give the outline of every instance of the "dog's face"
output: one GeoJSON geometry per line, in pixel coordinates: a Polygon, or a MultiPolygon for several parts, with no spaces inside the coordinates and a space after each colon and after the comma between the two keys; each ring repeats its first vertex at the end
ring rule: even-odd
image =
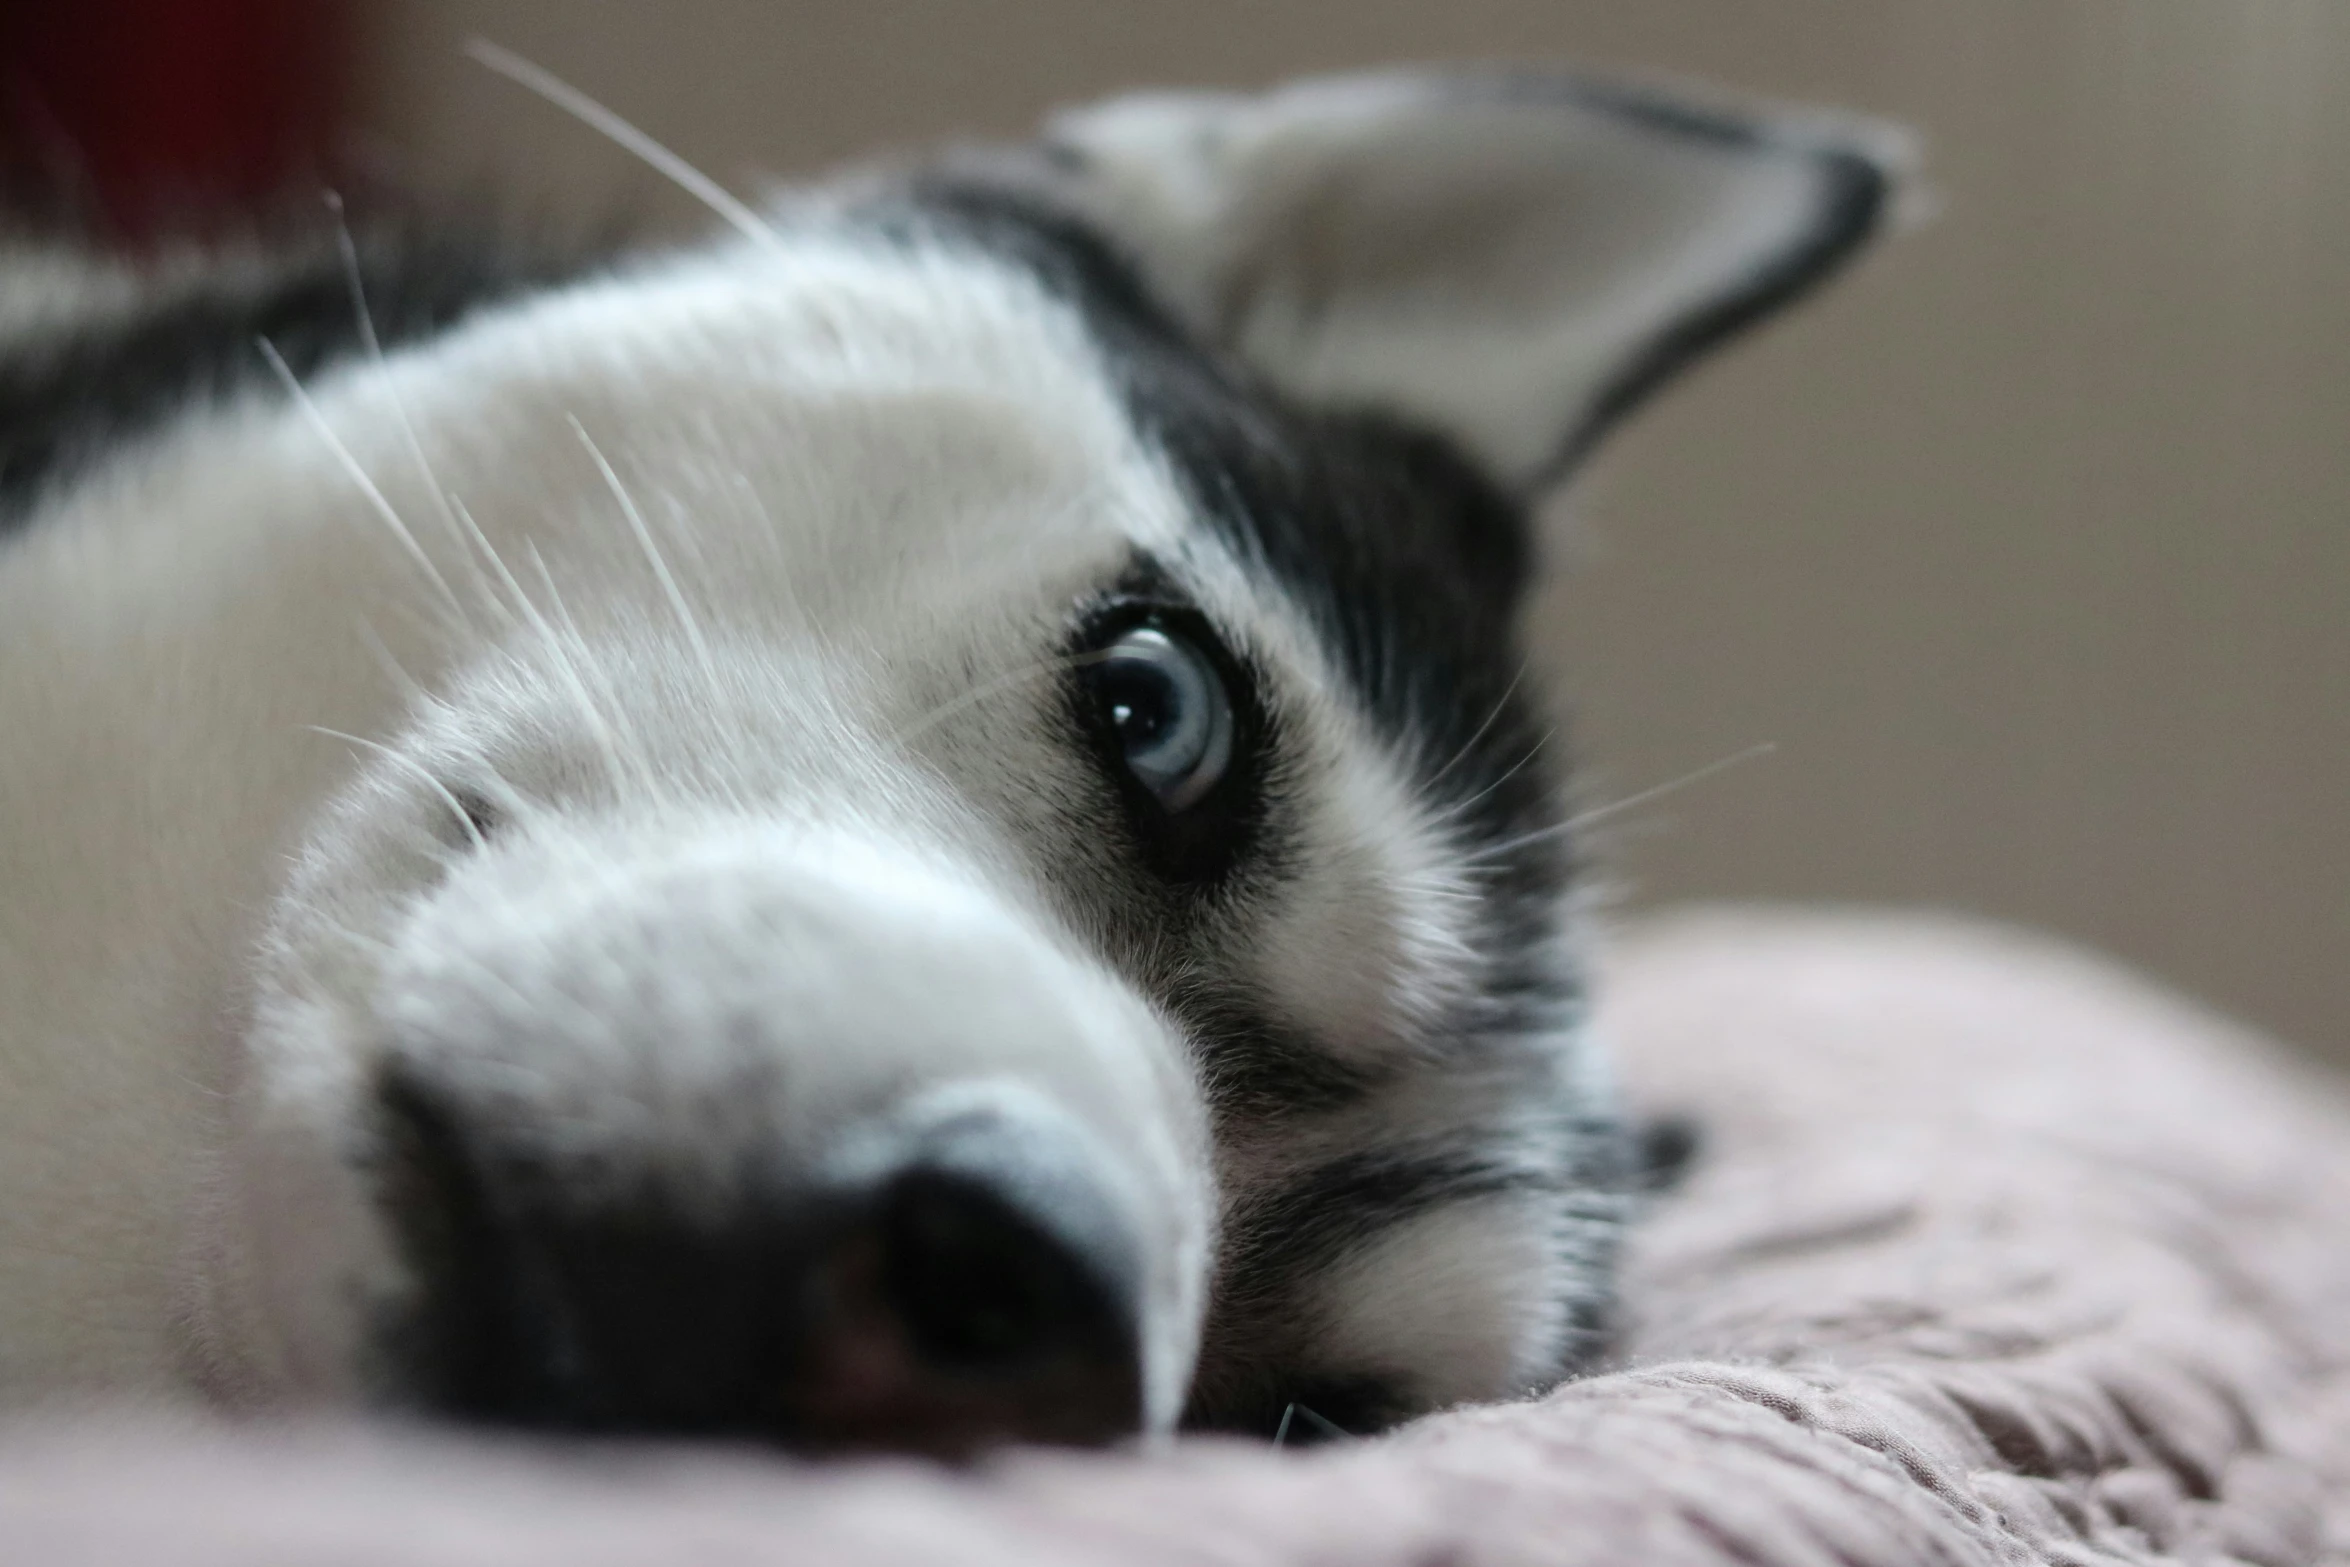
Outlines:
{"type": "Polygon", "coordinates": [[[1349,1429],[1554,1381],[1594,1347],[1631,1174],[1602,1071],[1583,1038],[1559,770],[1516,639],[1529,498],[1667,368],[1827,270],[1873,225],[1881,165],[1829,132],[1746,125],[1578,85],[1382,77],[1232,99],[1132,99],[1064,119],[1044,145],[831,188],[780,205],[766,231],[563,286],[322,381],[287,441],[327,436],[350,455],[315,485],[316,526],[409,561],[409,612],[366,606],[409,683],[289,871],[258,966],[235,1136],[198,1261],[197,1332],[216,1384],[246,1398],[357,1397],[523,1423],[958,1451],[1004,1436],[1087,1442],[1178,1423],[1268,1430],[1293,1401],[1349,1429]]]}

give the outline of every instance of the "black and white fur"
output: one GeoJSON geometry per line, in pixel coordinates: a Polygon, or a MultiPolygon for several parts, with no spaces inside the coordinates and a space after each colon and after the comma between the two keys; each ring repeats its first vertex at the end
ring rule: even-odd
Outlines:
{"type": "MultiPolygon", "coordinates": [[[[750,1430],[792,1441],[922,1446],[958,1419],[980,1438],[1270,1426],[1295,1401],[1350,1429],[1553,1383],[1598,1347],[1635,1166],[1585,1014],[1561,776],[1514,623],[1533,560],[1526,511],[1615,419],[1688,359],[1817,282],[1880,225],[1896,143],[1845,121],[1730,113],[1576,79],[1402,74],[1305,83],[1260,96],[1143,95],[1061,116],[1035,146],[969,153],[795,193],[713,242],[560,274],[441,239],[130,267],[19,244],[0,263],[0,1396],[199,1394],[242,1407],[363,1401],[588,1426],[750,1430]],[[1053,1205],[1070,1191],[1127,1306],[1131,1395],[1073,1417],[1049,1377],[975,1413],[931,1414],[758,1339],[769,1286],[833,1194],[969,1126],[1053,1205]],[[1141,799],[1088,706],[1087,663],[1116,626],[1148,620],[1206,647],[1235,704],[1232,777],[1180,814],[1141,799]],[[602,1358],[702,1386],[654,1408],[611,1394],[602,1358]],[[598,1300],[593,1331],[517,1304],[524,1251],[547,1299],[598,1300]]],[[[902,1342],[842,1326],[886,1383],[902,1342]]]]}

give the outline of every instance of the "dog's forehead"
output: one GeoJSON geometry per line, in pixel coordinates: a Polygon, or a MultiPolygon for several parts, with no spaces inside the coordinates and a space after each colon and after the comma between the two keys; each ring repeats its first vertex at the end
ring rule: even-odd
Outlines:
{"type": "Polygon", "coordinates": [[[1136,423],[1097,335],[1030,272],[974,246],[908,242],[839,224],[781,229],[772,244],[744,243],[551,298],[467,344],[493,390],[472,394],[503,435],[475,426],[464,439],[485,453],[478,480],[512,511],[543,516],[568,508],[589,568],[643,575],[631,505],[713,618],[786,638],[799,633],[876,649],[893,635],[990,630],[1025,621],[1058,629],[1073,605],[1148,558],[1244,628],[1256,594],[1136,423]]]}

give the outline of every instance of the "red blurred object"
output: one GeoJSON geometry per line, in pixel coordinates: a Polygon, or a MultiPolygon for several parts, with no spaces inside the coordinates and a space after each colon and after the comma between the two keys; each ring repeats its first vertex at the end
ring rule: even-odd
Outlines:
{"type": "Polygon", "coordinates": [[[348,16],[335,0],[0,0],[0,176],[13,203],[130,239],[277,195],[297,179],[323,170],[346,96],[348,16]]]}

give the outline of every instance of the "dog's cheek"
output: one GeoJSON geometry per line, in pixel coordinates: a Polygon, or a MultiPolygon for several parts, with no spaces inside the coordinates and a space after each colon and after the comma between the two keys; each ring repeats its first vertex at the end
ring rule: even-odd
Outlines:
{"type": "Polygon", "coordinates": [[[1450,1205],[1397,1224],[1328,1271],[1316,1291],[1318,1318],[1327,1325],[1316,1361],[1328,1374],[1376,1374],[1395,1386],[1420,1410],[1522,1393],[1549,1381],[1570,1326],[1572,1285],[1556,1252],[1544,1196],[1533,1193],[1513,1193],[1450,1205]]]}

